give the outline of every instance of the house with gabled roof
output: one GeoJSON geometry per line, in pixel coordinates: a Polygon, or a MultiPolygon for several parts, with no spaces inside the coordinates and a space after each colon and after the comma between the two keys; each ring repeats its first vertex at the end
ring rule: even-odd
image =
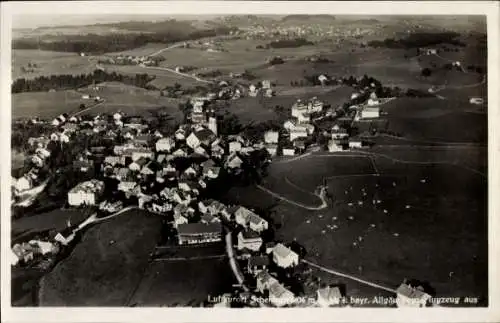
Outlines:
{"type": "Polygon", "coordinates": [[[129,169],[132,171],[134,171],[138,172],[148,163],[148,159],[142,157],[134,161],[129,165],[129,169]]]}
{"type": "Polygon", "coordinates": [[[243,163],[243,161],[237,154],[233,153],[234,154],[229,155],[226,161],[225,166],[231,169],[239,169],[243,163]]]}
{"type": "Polygon", "coordinates": [[[256,284],[257,290],[261,293],[263,293],[270,288],[271,285],[279,281],[274,277],[266,270],[262,270],[257,274],[256,279],[256,284]]]}
{"type": "Polygon", "coordinates": [[[281,307],[293,304],[295,302],[295,298],[293,293],[286,288],[280,283],[278,282],[274,282],[269,288],[269,299],[271,303],[272,304],[277,307],[281,307]]]}
{"type": "Polygon", "coordinates": [[[174,139],[173,139],[170,137],[165,137],[167,138],[162,138],[157,141],[155,145],[157,153],[158,152],[169,152],[173,149],[174,149],[176,144],[174,139]]]}
{"type": "Polygon", "coordinates": [[[286,268],[293,267],[297,265],[299,261],[299,257],[298,254],[291,250],[291,249],[280,243],[273,248],[273,260],[279,267],[286,268]]]}
{"type": "Polygon", "coordinates": [[[240,250],[247,249],[253,251],[257,251],[261,248],[263,241],[259,234],[259,233],[250,229],[246,229],[239,232],[237,236],[237,248],[240,250]]]}
{"type": "Polygon", "coordinates": [[[317,297],[316,301],[319,306],[324,307],[329,307],[335,305],[339,305],[342,298],[341,290],[337,287],[333,287],[327,286],[328,287],[318,289],[316,295],[317,293],[317,297]]]}
{"type": "Polygon", "coordinates": [[[220,222],[222,221],[218,218],[210,214],[205,214],[201,216],[200,222],[203,223],[207,224],[211,223],[220,222]]]}

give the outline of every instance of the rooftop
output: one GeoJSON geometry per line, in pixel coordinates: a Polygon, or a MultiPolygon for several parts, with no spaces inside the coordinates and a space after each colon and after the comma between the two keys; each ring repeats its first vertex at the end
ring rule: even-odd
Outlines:
{"type": "Polygon", "coordinates": [[[222,229],[222,227],[221,223],[216,222],[214,223],[205,224],[203,223],[191,223],[183,224],[179,225],[177,229],[180,236],[181,235],[193,235],[202,234],[221,233],[222,229]]]}

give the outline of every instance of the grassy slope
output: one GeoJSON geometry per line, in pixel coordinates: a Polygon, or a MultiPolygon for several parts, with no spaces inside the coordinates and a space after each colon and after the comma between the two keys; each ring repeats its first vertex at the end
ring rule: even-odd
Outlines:
{"type": "Polygon", "coordinates": [[[158,240],[161,227],[160,218],[149,215],[141,211],[130,211],[89,229],[80,243],[76,246],[71,255],[54,268],[52,272],[45,276],[41,282],[40,301],[40,306],[123,306],[127,302],[129,295],[137,285],[147,264],[149,255],[158,240]],[[115,241],[111,245],[110,241],[115,241]]]}

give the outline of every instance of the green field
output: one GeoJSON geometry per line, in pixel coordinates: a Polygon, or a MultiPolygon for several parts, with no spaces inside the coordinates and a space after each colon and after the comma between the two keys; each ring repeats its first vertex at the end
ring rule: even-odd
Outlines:
{"type": "Polygon", "coordinates": [[[76,246],[69,257],[63,260],[48,274],[41,280],[39,297],[41,306],[123,306],[128,302],[128,298],[137,286],[148,263],[149,255],[158,241],[161,227],[161,218],[139,211],[133,210],[90,228],[84,235],[81,242],[76,246]]]}
{"type": "Polygon", "coordinates": [[[51,118],[56,117],[62,113],[66,113],[70,114],[78,111],[79,104],[89,104],[88,100],[84,100],[81,98],[82,94],[72,90],[63,90],[65,91],[53,92],[32,92],[12,94],[12,119],[33,117],[37,116],[43,118],[51,118]]]}
{"type": "Polygon", "coordinates": [[[80,57],[77,53],[57,52],[38,50],[12,50],[12,79],[23,78],[31,79],[40,76],[46,76],[62,74],[85,74],[93,72],[95,69],[95,65],[89,62],[89,57],[80,57]],[[35,64],[38,66],[33,72],[24,72],[20,69],[23,67],[28,68],[28,63],[35,64]]]}
{"type": "Polygon", "coordinates": [[[92,90],[91,87],[79,89],[78,91],[70,90],[55,92],[35,92],[12,94],[12,118],[24,118],[36,116],[44,118],[52,118],[57,116],[62,113],[66,113],[70,114],[79,112],[79,105],[83,103],[89,108],[95,104],[92,100],[87,100],[81,99],[83,94],[91,94],[100,97],[106,101],[85,112],[85,114],[92,114],[113,113],[117,111],[122,111],[128,114],[149,115],[150,110],[163,109],[176,119],[181,117],[178,105],[181,101],[179,100],[160,96],[159,91],[150,91],[116,82],[110,82],[101,84],[98,91],[92,90]]]}
{"type": "Polygon", "coordinates": [[[131,306],[145,307],[156,306],[182,307],[189,306],[197,307],[207,300],[208,295],[216,296],[229,291],[233,282],[233,276],[227,259],[222,258],[220,259],[211,259],[180,261],[155,261],[151,263],[146,271],[139,287],[130,302],[131,306]]]}
{"type": "MultiPolygon", "coordinates": [[[[248,196],[243,203],[249,207],[264,208],[273,207],[275,222],[279,223],[278,237],[287,241],[295,239],[307,249],[306,258],[323,266],[359,277],[395,289],[404,278],[414,278],[429,282],[436,290],[438,296],[471,296],[480,297],[483,306],[487,295],[487,284],[483,279],[487,275],[486,204],[486,183],[483,177],[474,172],[455,166],[435,164],[427,165],[397,163],[383,158],[375,158],[380,176],[349,176],[350,172],[345,169],[345,176],[341,176],[342,169],[331,167],[323,169],[324,176],[331,176],[332,172],[338,171],[337,176],[328,181],[329,191],[332,197],[328,208],[316,211],[307,210],[288,203],[258,197],[263,192],[244,192],[248,196]],[[381,204],[373,203],[379,199],[381,204]]],[[[312,175],[306,176],[308,169],[291,168],[287,173],[287,177],[302,178],[294,184],[304,190],[302,194],[319,184],[312,175]]],[[[325,281],[346,283],[348,295],[371,297],[377,295],[379,291],[354,284],[347,280],[332,276],[325,281]]],[[[297,202],[302,195],[298,194],[289,198],[297,202]]],[[[283,194],[289,194],[289,189],[284,187],[283,194]]],[[[278,186],[274,190],[281,193],[282,187],[278,186]]],[[[421,152],[420,161],[426,160],[421,152]]],[[[428,153],[427,160],[434,160],[428,153]]],[[[310,169],[318,168],[311,163],[310,169]]],[[[400,155],[406,155],[403,150],[400,155]]]]}
{"type": "Polygon", "coordinates": [[[423,99],[402,98],[389,102],[383,106],[383,110],[388,113],[387,119],[389,123],[388,129],[392,131],[396,132],[409,139],[450,142],[472,142],[485,143],[487,136],[487,118],[486,114],[476,113],[469,112],[471,106],[468,102],[452,100],[440,100],[435,98],[423,99]]]}

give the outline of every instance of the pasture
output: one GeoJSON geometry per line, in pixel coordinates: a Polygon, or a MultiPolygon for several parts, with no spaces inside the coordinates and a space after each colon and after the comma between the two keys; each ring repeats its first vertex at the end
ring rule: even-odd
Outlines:
{"type": "Polygon", "coordinates": [[[89,62],[89,58],[80,56],[76,53],[58,52],[38,50],[20,50],[16,49],[12,51],[12,79],[22,78],[31,79],[40,76],[45,76],[65,74],[87,74],[93,72],[95,69],[95,65],[89,62]],[[28,68],[28,63],[35,64],[37,67],[31,72],[23,71],[22,68],[28,68]]]}
{"type": "Polygon", "coordinates": [[[39,297],[41,306],[124,306],[141,279],[143,272],[147,267],[149,256],[160,237],[161,223],[161,218],[140,211],[134,210],[125,213],[89,228],[78,245],[76,245],[69,257],[63,260],[49,273],[41,279],[39,297]]]}
{"type": "Polygon", "coordinates": [[[74,112],[77,112],[80,104],[88,104],[89,100],[85,100],[80,97],[83,95],[73,90],[62,90],[64,91],[52,92],[29,92],[12,94],[12,119],[23,118],[28,118],[36,116],[43,118],[52,118],[64,113],[70,114],[74,112]]]}
{"type": "Polygon", "coordinates": [[[83,93],[100,96],[105,102],[85,113],[89,114],[104,113],[113,113],[119,111],[132,115],[149,115],[151,110],[155,110],[162,109],[176,119],[180,118],[181,114],[178,109],[178,105],[181,101],[179,100],[161,96],[158,91],[150,91],[137,87],[116,82],[99,83],[99,90],[93,90],[92,87],[79,90],[83,93]]]}
{"type": "MultiPolygon", "coordinates": [[[[486,222],[486,186],[483,178],[471,172],[444,165],[410,165],[387,163],[376,160],[382,176],[351,177],[347,176],[332,178],[328,183],[333,202],[327,210],[310,211],[282,202],[273,211],[282,217],[282,226],[278,231],[278,236],[287,240],[296,239],[308,249],[307,258],[326,267],[335,269],[394,288],[405,278],[414,278],[428,281],[436,290],[439,296],[476,296],[485,301],[488,287],[483,278],[487,275],[486,222]]],[[[345,281],[349,292],[350,281],[345,281]]],[[[361,296],[374,296],[365,294],[361,296]]]]}
{"type": "Polygon", "coordinates": [[[383,108],[388,114],[387,119],[389,123],[388,130],[396,132],[409,139],[420,140],[450,142],[475,142],[482,143],[486,142],[487,136],[487,116],[484,114],[467,112],[471,105],[467,102],[458,102],[454,100],[440,100],[435,98],[423,99],[402,98],[385,104],[383,108]]]}
{"type": "Polygon", "coordinates": [[[79,108],[80,104],[84,104],[88,107],[96,106],[95,107],[85,111],[84,114],[92,114],[113,113],[117,111],[121,111],[128,114],[149,115],[151,110],[163,109],[175,119],[181,118],[181,114],[178,109],[178,105],[182,100],[160,96],[159,91],[150,91],[117,82],[108,82],[99,85],[99,90],[93,90],[92,87],[82,88],[77,91],[73,90],[68,90],[56,92],[35,92],[12,94],[12,119],[37,116],[44,118],[53,118],[63,113],[73,114],[79,112],[79,108]],[[91,100],[82,99],[82,94],[89,94],[100,97],[106,101],[97,105],[91,100]]]}
{"type": "Polygon", "coordinates": [[[131,299],[129,304],[132,306],[144,307],[157,306],[179,307],[192,306],[197,307],[207,300],[207,295],[216,296],[231,290],[231,286],[233,282],[233,275],[226,258],[205,259],[182,261],[155,261],[151,262],[143,277],[137,291],[131,299]]]}

